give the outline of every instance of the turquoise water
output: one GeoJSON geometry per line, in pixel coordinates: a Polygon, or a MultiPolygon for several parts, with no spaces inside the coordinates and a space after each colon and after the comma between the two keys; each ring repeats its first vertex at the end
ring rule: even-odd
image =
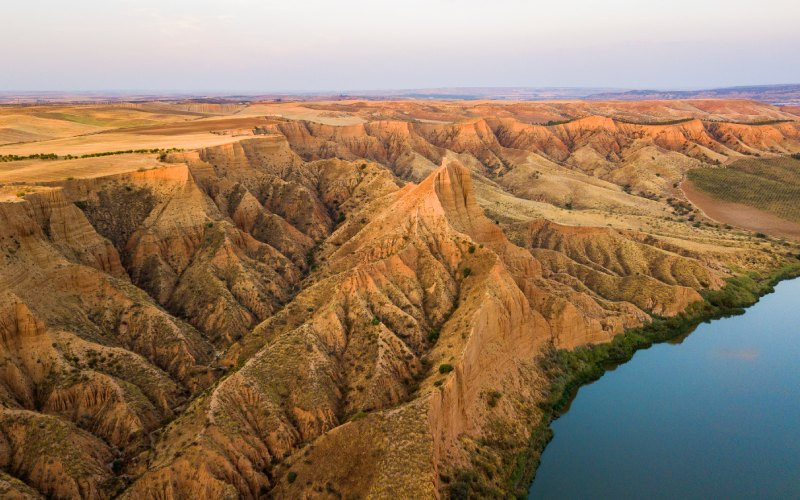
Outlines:
{"type": "Polygon", "coordinates": [[[629,362],[605,374],[600,380],[580,389],[568,412],[553,423],[554,437],[542,455],[542,461],[529,494],[529,499],[648,498],[800,498],[800,279],[777,284],[775,293],[766,296],[743,315],[704,323],[678,344],[659,344],[638,353],[629,362]]]}

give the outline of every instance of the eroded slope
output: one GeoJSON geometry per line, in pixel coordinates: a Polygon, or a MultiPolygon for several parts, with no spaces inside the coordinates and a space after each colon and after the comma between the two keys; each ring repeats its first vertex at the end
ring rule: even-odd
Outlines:
{"type": "Polygon", "coordinates": [[[0,463],[0,490],[22,497],[40,494],[59,498],[176,497],[445,496],[463,470],[480,475],[483,495],[502,496],[546,397],[547,382],[539,361],[543,352],[604,341],[655,316],[674,316],[733,273],[774,268],[795,255],[786,245],[718,226],[691,208],[676,185],[688,169],[728,162],[749,154],[781,154],[798,148],[795,122],[745,126],[696,120],[648,126],[594,116],[550,126],[521,121],[521,110],[450,124],[387,119],[342,126],[279,119],[261,120],[253,133],[267,135],[198,150],[165,154],[152,169],[32,185],[4,186],[0,191],[0,463]]]}

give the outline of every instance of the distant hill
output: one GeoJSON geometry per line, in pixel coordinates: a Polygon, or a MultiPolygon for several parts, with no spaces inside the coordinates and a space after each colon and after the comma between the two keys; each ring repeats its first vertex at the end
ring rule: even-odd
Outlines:
{"type": "Polygon", "coordinates": [[[633,90],[621,92],[605,92],[588,95],[584,98],[594,100],[646,100],[679,99],[715,98],[734,99],[751,99],[778,105],[795,105],[800,104],[800,84],[787,84],[781,85],[742,86],[700,90],[672,91],[650,90],[633,90]]]}
{"type": "Polygon", "coordinates": [[[512,100],[547,100],[582,99],[591,95],[607,93],[611,94],[624,92],[628,89],[596,87],[447,87],[445,88],[431,88],[392,90],[358,91],[348,92],[347,95],[372,98],[454,99],[467,100],[495,99],[512,100]]]}
{"type": "Polygon", "coordinates": [[[425,99],[448,100],[508,100],[531,101],[574,100],[626,100],[631,101],[650,100],[703,99],[749,99],[777,105],[800,105],[800,84],[783,84],[731,87],[694,90],[666,90],[624,89],[601,87],[458,87],[362,90],[338,90],[314,92],[196,92],[77,91],[71,92],[43,91],[0,91],[0,104],[11,105],[32,104],[71,103],[151,102],[156,101],[170,102],[225,103],[244,103],[258,101],[305,101],[362,99],[367,100],[392,100],[425,99]]]}
{"type": "Polygon", "coordinates": [[[781,85],[767,85],[745,86],[692,90],[605,89],[572,87],[505,87],[414,89],[392,91],[357,92],[348,95],[370,98],[460,99],[467,100],[490,99],[515,100],[551,100],[574,99],[601,100],[658,100],[719,98],[720,99],[750,99],[778,105],[800,105],[800,84],[783,84],[781,85]]]}

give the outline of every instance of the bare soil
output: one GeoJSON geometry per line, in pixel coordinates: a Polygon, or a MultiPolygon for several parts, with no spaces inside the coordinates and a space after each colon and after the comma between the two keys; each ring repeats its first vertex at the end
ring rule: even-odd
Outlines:
{"type": "Polygon", "coordinates": [[[720,200],[696,188],[689,180],[682,182],[681,187],[687,198],[707,216],[715,221],[753,231],[800,241],[800,223],[789,221],[753,207],[747,205],[720,200]]]}

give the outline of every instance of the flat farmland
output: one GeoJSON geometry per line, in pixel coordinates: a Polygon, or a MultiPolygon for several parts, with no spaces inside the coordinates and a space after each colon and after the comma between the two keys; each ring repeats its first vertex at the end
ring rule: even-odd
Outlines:
{"type": "Polygon", "coordinates": [[[772,158],[770,159],[745,159],[734,162],[727,168],[706,168],[693,170],[688,173],[688,178],[696,188],[720,200],[747,205],[767,212],[780,218],[800,223],[800,161],[792,158],[772,158]]]}

